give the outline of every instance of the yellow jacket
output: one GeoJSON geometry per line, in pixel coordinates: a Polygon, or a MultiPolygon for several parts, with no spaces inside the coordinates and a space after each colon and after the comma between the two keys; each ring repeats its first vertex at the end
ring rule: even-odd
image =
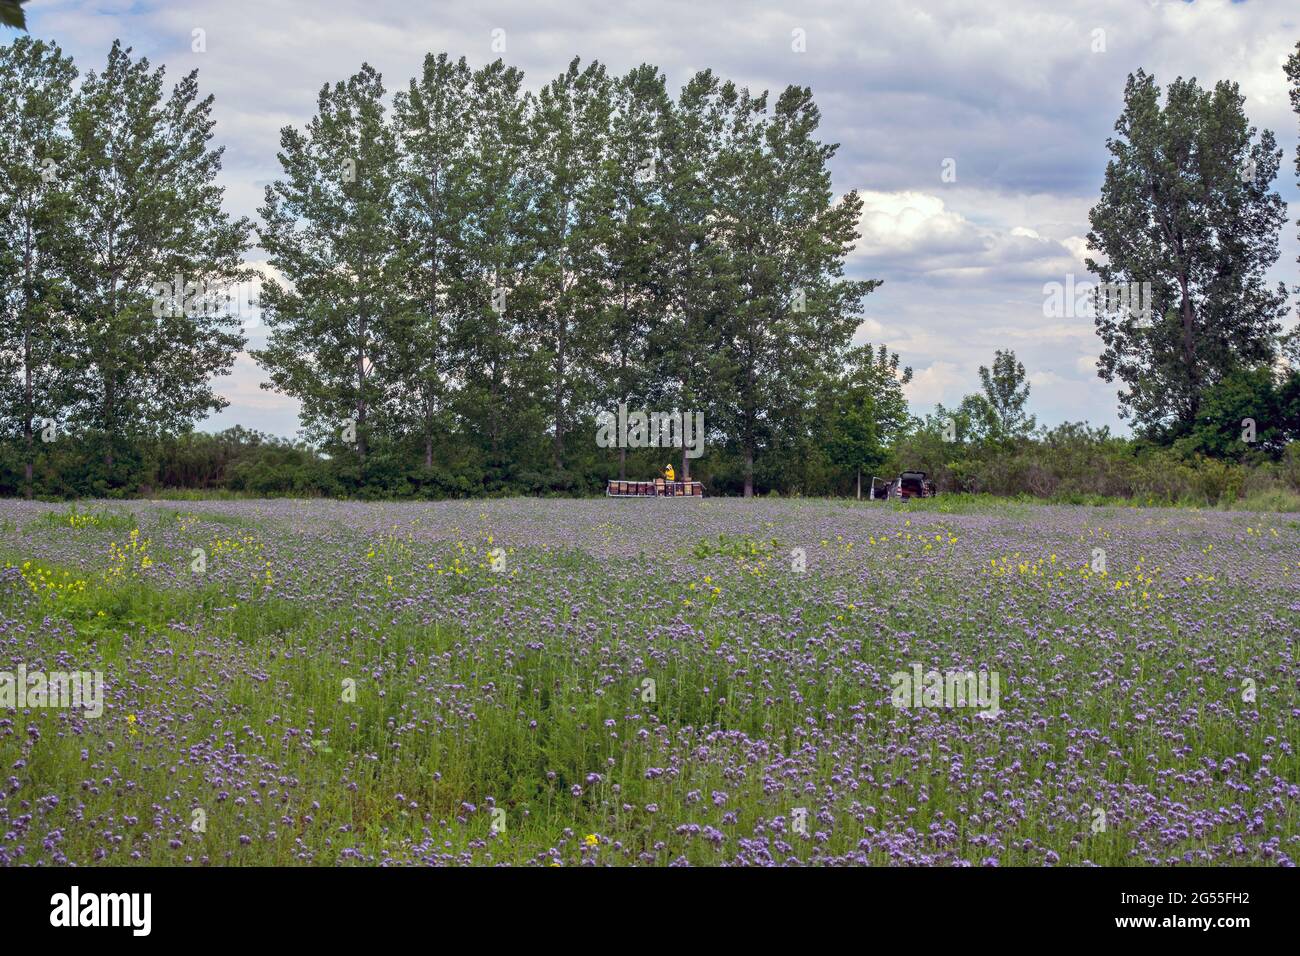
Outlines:
{"type": "Polygon", "coordinates": [[[667,481],[675,481],[675,472],[672,465],[668,465],[665,469],[664,475],[667,481]]]}

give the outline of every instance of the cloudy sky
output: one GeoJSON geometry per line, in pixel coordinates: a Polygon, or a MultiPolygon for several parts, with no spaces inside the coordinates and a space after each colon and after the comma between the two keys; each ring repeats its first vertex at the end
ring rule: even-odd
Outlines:
{"type": "MultiPolygon", "coordinates": [[[[429,50],[465,56],[475,66],[494,59],[493,31],[504,31],[505,61],[524,70],[536,90],[577,55],[621,72],[644,61],[659,65],[675,90],[695,71],[707,67],[754,90],[809,85],[823,113],[823,138],[842,145],[831,166],[837,191],[859,190],[866,200],[860,242],[850,262],[853,276],[886,280],[869,299],[856,341],[884,342],[916,370],[909,396],[918,412],[978,389],[977,369],[1000,347],[1013,347],[1030,372],[1032,408],[1045,423],[1082,420],[1119,427],[1114,388],[1097,379],[1093,363],[1100,348],[1089,317],[1044,317],[1044,284],[1085,278],[1087,215],[1099,192],[1106,161],[1105,141],[1120,111],[1125,76],[1141,66],[1163,83],[1193,75],[1206,86],[1226,77],[1240,84],[1253,125],[1273,130],[1285,152],[1280,190],[1296,220],[1300,201],[1292,173],[1298,133],[1281,65],[1300,39],[1300,4],[1292,0],[791,0],[776,2],[688,0],[476,0],[459,3],[352,0],[34,0],[27,8],[32,35],[57,41],[83,71],[101,66],[115,37],[177,77],[198,67],[200,89],[215,95],[216,141],[225,146],[226,205],[231,213],[255,217],[264,186],[277,175],[278,130],[310,119],[321,85],[343,79],[367,61],[382,73],[390,90],[405,85],[429,50]],[[194,30],[203,30],[207,50],[194,52],[194,30]]],[[[290,437],[298,430],[294,401],[258,387],[265,376],[243,355],[233,374],[217,384],[232,405],[201,426],[210,430],[239,424],[290,437]]],[[[1300,281],[1295,227],[1287,227],[1274,280],[1300,281]]]]}

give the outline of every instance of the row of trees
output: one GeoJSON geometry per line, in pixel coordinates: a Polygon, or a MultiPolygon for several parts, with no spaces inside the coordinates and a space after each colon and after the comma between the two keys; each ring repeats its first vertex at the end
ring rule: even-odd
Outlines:
{"type": "MultiPolygon", "coordinates": [[[[645,64],[620,77],[577,61],[535,95],[524,90],[522,73],[499,61],[480,68],[430,54],[420,74],[389,100],[379,75],[370,66],[320,92],[317,114],[305,128],[281,131],[281,177],[266,189],[257,238],[282,281],[264,283],[261,303],[269,341],[256,355],[275,387],[300,399],[305,436],[336,455],[353,454],[363,471],[375,448],[419,440],[425,465],[471,450],[492,488],[546,456],[555,487],[569,485],[575,431],[616,405],[705,411],[709,443],[734,449],[744,461],[743,493],[750,494],[759,450],[806,440],[829,382],[875,367],[849,352],[864,297],[879,283],[842,276],[862,203],[855,193],[835,197],[826,165],[836,149],[816,139],[820,113],[806,88],[790,87],[772,102],[702,70],[672,99],[659,70],[645,64]]],[[[44,422],[102,444],[110,483],[115,453],[131,441],[177,430],[225,404],[209,387],[245,343],[238,322],[208,291],[249,278],[244,260],[253,224],[224,215],[215,181],[222,151],[211,147],[211,98],[199,99],[195,73],[164,94],[161,74],[115,42],[105,69],[73,88],[76,69],[56,46],[23,37],[0,53],[0,104],[17,120],[0,133],[4,330],[0,399],[27,447],[28,469],[44,422]],[[183,309],[159,298],[156,286],[177,276],[189,294],[183,309]]],[[[872,440],[886,438],[877,417],[872,440]]]]}
{"type": "Polygon", "coordinates": [[[77,70],[56,46],[22,36],[0,51],[0,272],[0,409],[7,436],[21,440],[29,485],[39,439],[72,433],[98,446],[110,473],[116,453],[135,437],[180,430],[226,403],[212,392],[211,376],[228,370],[243,341],[236,318],[213,310],[193,315],[155,315],[152,285],[175,272],[215,284],[241,279],[251,223],[233,219],[221,210],[222,191],[215,183],[222,151],[211,148],[211,97],[199,98],[195,72],[165,92],[162,73],[114,43],[103,72],[89,72],[74,89],[77,70]]]}
{"type": "MultiPolygon", "coordinates": [[[[857,372],[818,395],[817,420],[807,440],[767,449],[756,465],[755,484],[760,491],[814,495],[854,495],[864,476],[918,467],[929,472],[944,490],[1033,495],[1080,503],[1127,497],[1143,501],[1215,504],[1250,498],[1254,507],[1295,510],[1300,501],[1300,373],[1291,372],[1279,386],[1266,371],[1231,377],[1211,392],[1193,432],[1170,447],[1115,436],[1079,423],[1032,431],[1024,366],[1004,351],[981,371],[983,389],[954,408],[909,424],[900,386],[907,373],[888,352],[861,350],[852,359],[857,372]],[[1245,441],[1240,423],[1247,413],[1281,425],[1262,426],[1251,442],[1245,441]],[[876,409],[894,440],[882,444],[876,409]]],[[[415,445],[377,447],[362,473],[354,454],[326,458],[318,449],[235,428],[219,434],[191,433],[136,440],[117,466],[132,476],[132,492],[155,493],[169,488],[257,495],[400,497],[465,497],[485,494],[484,475],[464,456],[427,468],[410,466],[415,445]]],[[[42,445],[35,481],[45,497],[103,495],[106,489],[91,449],[76,441],[42,445]]],[[[740,492],[744,463],[734,451],[721,447],[695,462],[712,495],[740,492]]],[[[570,492],[599,493],[613,461],[604,452],[575,448],[570,492]]],[[[524,470],[489,494],[554,494],[545,474],[524,470]]],[[[14,494],[22,488],[10,446],[0,443],[0,494],[14,494]]],[[[634,474],[651,472],[662,464],[661,451],[629,450],[628,466],[634,474]]]]}
{"type": "MultiPolygon", "coordinates": [[[[95,465],[95,491],[126,487],[169,454],[167,441],[226,403],[210,387],[247,341],[217,289],[252,278],[245,256],[255,237],[278,276],[261,287],[267,346],[255,354],[274,387],[300,399],[305,438],[327,458],[275,452],[308,468],[328,459],[338,488],[439,494],[588,489],[603,476],[661,468],[664,453],[595,448],[595,415],[617,407],[704,412],[712,476],[723,489],[849,487],[889,463],[902,434],[1004,447],[1034,434],[1024,367],[1008,350],[980,369],[982,392],[922,420],[910,418],[902,390],[912,374],[884,347],[850,347],[865,297],[880,283],[843,276],[862,202],[832,193],[828,165],[836,148],[817,139],[819,114],[808,89],[791,86],[770,102],[702,70],[673,97],[658,69],[644,64],[619,77],[578,60],[535,94],[515,68],[428,55],[418,76],[390,96],[371,67],[322,90],[311,122],[281,131],[280,175],[266,190],[258,225],[223,213],[210,98],[200,98],[194,72],[166,91],[162,72],[115,42],[103,71],[82,77],[57,46],[22,36],[0,54],[0,404],[8,462],[18,461],[29,493],[41,460],[95,465]],[[41,456],[52,436],[76,436],[77,455],[41,456]]],[[[1092,213],[1090,267],[1103,283],[1149,283],[1151,314],[1099,312],[1102,378],[1121,381],[1120,403],[1142,439],[1196,455],[1279,454],[1300,432],[1294,413],[1296,334],[1283,335],[1287,291],[1265,285],[1287,214],[1272,185],[1282,158],[1271,133],[1250,127],[1236,86],[1177,80],[1165,93],[1142,71],[1130,78],[1100,201],[1092,213]],[[1259,443],[1242,446],[1240,417],[1258,421],[1259,443]]],[[[1286,67],[1300,112],[1300,46],[1286,67]]],[[[232,448],[266,447],[240,432],[232,448]]]]}
{"type": "Polygon", "coordinates": [[[761,449],[808,432],[818,390],[841,372],[864,298],[878,283],[842,277],[862,203],[855,193],[834,197],[827,165],[836,148],[817,141],[819,114],[808,89],[790,86],[772,103],[702,70],[672,99],[659,70],[646,64],[613,78],[600,63],[573,63],[535,96],[522,89],[523,74],[499,61],[473,71],[464,61],[433,54],[387,109],[384,85],[371,67],[320,92],[317,114],[305,129],[285,128],[281,136],[282,177],[266,189],[261,244],[288,284],[269,287],[263,304],[270,342],[258,355],[276,387],[301,399],[307,435],[327,445],[346,432],[364,463],[373,442],[418,433],[430,468],[443,435],[476,445],[489,473],[502,480],[544,431],[557,484],[563,484],[575,430],[622,401],[636,408],[704,410],[709,441],[737,449],[745,461],[744,494],[752,493],[754,456],[761,449]]]}

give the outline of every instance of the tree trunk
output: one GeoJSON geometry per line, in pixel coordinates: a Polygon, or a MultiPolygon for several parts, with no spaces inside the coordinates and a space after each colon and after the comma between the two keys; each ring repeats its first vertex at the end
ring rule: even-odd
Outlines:
{"type": "Polygon", "coordinates": [[[489,395],[489,421],[491,458],[494,468],[499,460],[500,428],[498,410],[498,397],[500,390],[500,377],[498,369],[498,363],[494,361],[490,380],[489,395]]]}
{"type": "MultiPolygon", "coordinates": [[[[108,482],[111,486],[114,466],[113,444],[115,436],[114,414],[115,403],[114,371],[111,360],[106,364],[104,377],[105,381],[104,412],[107,447],[105,461],[108,482]]],[[[109,297],[109,318],[111,327],[116,327],[116,274],[112,273],[110,278],[109,297]]],[[[111,263],[113,253],[113,237],[110,233],[108,248],[111,263]]],[[[114,345],[110,341],[110,349],[114,345]]]]}
{"type": "MultiPolygon", "coordinates": [[[[437,330],[440,324],[437,308],[437,295],[439,275],[438,236],[434,235],[430,261],[429,290],[429,320],[432,339],[436,344],[438,340],[437,330]]],[[[434,412],[434,400],[425,390],[426,399],[425,468],[430,472],[433,466],[433,440],[432,435],[434,412]]],[[[441,169],[435,165],[434,172],[429,179],[434,185],[435,203],[440,195],[437,185],[437,174],[441,169]]],[[[430,373],[437,377],[437,355],[430,356],[430,373]]]]}
{"type": "Polygon", "coordinates": [[[556,368],[557,376],[555,390],[555,402],[554,406],[555,428],[553,449],[554,453],[554,464],[557,471],[563,471],[563,462],[564,390],[565,362],[565,335],[562,327],[559,339],[556,368]]]}
{"type": "Polygon", "coordinates": [[[626,480],[626,448],[620,445],[619,452],[619,480],[626,480]]]}
{"type": "Polygon", "coordinates": [[[25,476],[25,494],[28,499],[33,498],[33,470],[34,448],[33,422],[34,412],[34,398],[32,374],[31,313],[32,279],[31,231],[29,227],[26,232],[26,241],[24,253],[24,319],[23,323],[24,335],[24,436],[26,451],[24,472],[25,476]]]}
{"type": "Polygon", "coordinates": [[[744,486],[743,497],[748,498],[753,497],[753,465],[754,457],[752,447],[746,447],[745,451],[744,474],[744,486]]]}
{"type": "Polygon", "coordinates": [[[861,469],[859,465],[856,474],[856,496],[857,500],[861,500],[861,469]]]}
{"type": "Polygon", "coordinates": [[[368,324],[364,314],[359,317],[359,344],[356,359],[357,389],[356,410],[356,441],[359,460],[364,465],[367,455],[367,447],[365,433],[367,406],[365,394],[365,359],[368,324]]]}
{"type": "Polygon", "coordinates": [[[1180,275],[1182,324],[1184,360],[1187,364],[1188,375],[1191,383],[1190,405],[1188,410],[1189,422],[1194,421],[1199,408],[1200,399],[1199,390],[1199,378],[1196,367],[1196,354],[1194,334],[1194,312],[1188,288],[1189,284],[1186,275],[1180,275]]]}
{"type": "Polygon", "coordinates": [[[25,483],[25,496],[30,500],[33,496],[33,474],[34,444],[32,402],[32,379],[30,361],[30,331],[28,328],[25,332],[25,361],[27,365],[25,372],[25,398],[24,437],[26,452],[24,467],[25,483]]]}

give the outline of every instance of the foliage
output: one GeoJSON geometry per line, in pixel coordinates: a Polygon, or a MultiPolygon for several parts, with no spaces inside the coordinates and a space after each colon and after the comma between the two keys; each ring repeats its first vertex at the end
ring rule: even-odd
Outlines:
{"type": "Polygon", "coordinates": [[[1269,290],[1265,275],[1279,258],[1278,235],[1286,216],[1285,203],[1271,187],[1282,157],[1272,133],[1251,128],[1237,84],[1224,81],[1204,90],[1193,80],[1176,79],[1166,90],[1164,105],[1156,79],[1140,70],[1127,79],[1124,109],[1107,144],[1111,154],[1100,199],[1090,212],[1089,245],[1101,255],[1087,260],[1088,268],[1117,294],[1098,297],[1094,322],[1105,348],[1099,359],[1099,375],[1106,381],[1121,380],[1120,410],[1147,437],[1179,438],[1193,427],[1208,391],[1235,370],[1270,365],[1277,353],[1282,320],[1287,311],[1285,287],[1269,290]]]}

